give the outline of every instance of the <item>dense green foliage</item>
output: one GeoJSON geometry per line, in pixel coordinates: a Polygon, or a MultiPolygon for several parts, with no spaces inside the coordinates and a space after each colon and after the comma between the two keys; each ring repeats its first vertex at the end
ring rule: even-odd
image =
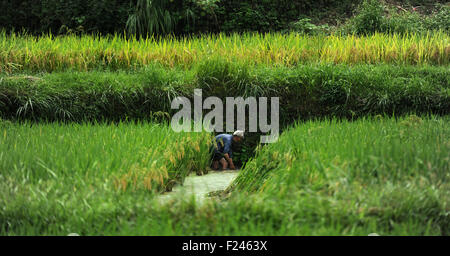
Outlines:
{"type": "Polygon", "coordinates": [[[337,30],[342,33],[368,34],[372,34],[376,32],[393,33],[425,33],[431,30],[442,30],[448,32],[450,28],[450,6],[446,5],[439,5],[432,13],[432,15],[424,15],[419,13],[419,7],[421,7],[426,10],[425,6],[413,7],[410,8],[413,10],[407,10],[398,6],[392,7],[384,5],[377,0],[365,0],[359,7],[355,16],[350,19],[345,25],[337,30]]]}
{"type": "Polygon", "coordinates": [[[342,1],[330,0],[315,1],[311,0],[280,0],[274,1],[260,0],[246,1],[232,0],[230,1],[221,1],[221,5],[218,11],[223,17],[223,22],[220,27],[220,31],[236,31],[240,32],[245,31],[255,31],[262,32],[286,30],[290,23],[294,22],[301,18],[312,17],[316,21],[324,19],[331,23],[335,24],[335,19],[342,18],[351,14],[353,8],[357,7],[358,1],[340,0],[342,1]]]}
{"type": "MultiPolygon", "coordinates": [[[[202,206],[193,201],[173,200],[162,205],[155,200],[153,190],[139,189],[116,190],[112,177],[123,168],[143,161],[142,155],[135,152],[161,146],[162,139],[173,142],[182,137],[167,131],[165,127],[142,124],[99,125],[21,124],[0,123],[0,152],[9,152],[0,156],[0,235],[66,235],[73,232],[83,235],[366,235],[373,232],[383,235],[449,235],[449,217],[449,122],[448,118],[427,117],[422,119],[412,115],[406,118],[377,118],[349,122],[332,120],[299,124],[282,135],[279,142],[259,149],[257,156],[249,162],[236,181],[228,200],[205,202],[202,206]]],[[[158,164],[168,162],[159,157],[158,164]]],[[[200,160],[206,156],[194,155],[200,160]]]]}
{"type": "Polygon", "coordinates": [[[203,97],[216,96],[223,99],[228,96],[280,97],[280,121],[284,124],[289,124],[293,120],[329,116],[353,118],[371,114],[401,114],[410,112],[447,114],[450,108],[449,91],[449,70],[445,67],[408,67],[360,65],[351,67],[343,65],[304,65],[293,68],[257,66],[252,68],[224,61],[204,61],[191,70],[169,69],[154,64],[134,73],[118,72],[67,72],[46,74],[35,76],[13,75],[0,77],[0,95],[1,117],[8,119],[53,120],[117,120],[150,118],[153,113],[160,112],[175,113],[170,108],[171,100],[178,96],[193,98],[193,88],[203,89],[203,97]]]}
{"type": "Polygon", "coordinates": [[[63,1],[57,0],[30,0],[16,1],[0,0],[0,7],[2,14],[0,17],[0,27],[19,31],[23,28],[32,33],[38,34],[51,32],[54,34],[72,32],[103,33],[103,34],[123,31],[132,7],[132,1],[128,0],[67,0],[63,1]]]}
{"type": "MultiPolygon", "coordinates": [[[[0,18],[0,27],[19,30],[23,27],[32,33],[39,33],[51,31],[54,33],[65,32],[69,29],[73,31],[96,32],[107,33],[124,31],[127,20],[133,13],[159,9],[166,14],[161,16],[155,21],[165,25],[168,19],[174,25],[172,31],[178,34],[187,32],[246,31],[274,31],[285,27],[288,22],[295,21],[299,16],[336,8],[349,12],[353,6],[352,1],[343,1],[329,0],[325,1],[299,0],[293,1],[283,0],[272,1],[250,0],[244,1],[230,0],[214,1],[192,0],[187,1],[177,0],[160,0],[156,1],[140,0],[119,0],[107,1],[79,0],[61,1],[57,0],[21,1],[11,1],[1,0],[0,9],[7,11],[0,18]]],[[[157,17],[147,17],[152,20],[157,17]]]]}
{"type": "Polygon", "coordinates": [[[380,30],[380,29],[383,24],[383,16],[384,12],[383,7],[378,0],[368,0],[363,2],[361,6],[357,16],[353,20],[355,28],[354,32],[357,34],[371,34],[376,32],[380,30]]]}
{"type": "MultiPolygon", "coordinates": [[[[19,31],[24,27],[29,33],[38,34],[50,32],[57,34],[92,32],[102,34],[126,31],[143,35],[154,33],[160,35],[170,33],[181,35],[188,33],[233,32],[255,31],[262,32],[296,30],[300,32],[308,32],[308,26],[326,24],[332,26],[339,25],[353,15],[357,15],[351,23],[351,32],[368,29],[372,31],[380,27],[384,17],[380,0],[371,0],[372,4],[365,5],[362,0],[353,1],[347,0],[244,0],[94,0],[71,0],[67,1],[51,0],[36,0],[13,1],[1,0],[0,9],[4,10],[4,14],[0,16],[0,28],[19,31]],[[309,20],[302,25],[297,22],[309,20]],[[357,6],[363,2],[363,8],[357,6]]],[[[428,16],[418,16],[417,22],[407,22],[408,30],[414,30],[421,29],[425,23],[427,29],[448,29],[448,8],[439,14],[435,10],[441,8],[439,4],[446,4],[446,0],[429,0],[425,1],[407,0],[385,1],[391,6],[403,5],[407,10],[408,17],[414,18],[415,12],[411,11],[413,6],[418,7],[418,12],[428,16]]],[[[397,29],[391,25],[383,28],[400,32],[402,28],[397,29]]],[[[329,33],[329,29],[319,26],[318,31],[329,33]]],[[[391,21],[397,22],[398,18],[391,21]]]]}

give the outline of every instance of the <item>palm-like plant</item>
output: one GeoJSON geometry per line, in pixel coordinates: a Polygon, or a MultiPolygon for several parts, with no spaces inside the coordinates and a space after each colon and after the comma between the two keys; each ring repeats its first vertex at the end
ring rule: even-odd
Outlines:
{"type": "Polygon", "coordinates": [[[134,13],[127,19],[126,27],[129,33],[143,36],[146,35],[152,35],[167,34],[172,33],[174,29],[176,24],[176,19],[171,13],[168,9],[168,0],[138,0],[134,13]]]}

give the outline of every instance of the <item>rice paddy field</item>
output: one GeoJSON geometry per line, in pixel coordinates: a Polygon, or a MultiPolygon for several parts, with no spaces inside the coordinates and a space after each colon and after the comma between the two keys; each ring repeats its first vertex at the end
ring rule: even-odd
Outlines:
{"type": "Polygon", "coordinates": [[[161,205],[156,199],[157,191],[175,179],[184,176],[183,170],[204,168],[199,160],[207,161],[209,157],[205,152],[204,136],[175,134],[163,126],[145,123],[141,124],[98,125],[84,124],[65,125],[57,124],[17,124],[2,122],[1,156],[1,187],[0,233],[4,235],[64,235],[74,232],[84,235],[329,235],[364,235],[375,232],[382,235],[448,235],[450,226],[449,209],[450,198],[449,177],[450,126],[448,118],[411,116],[402,118],[377,117],[350,122],[333,120],[311,121],[294,125],[282,134],[278,143],[258,148],[256,156],[249,161],[229,188],[230,193],[199,205],[194,199],[177,200],[161,205]],[[183,139],[193,141],[199,148],[174,143],[183,139]]]}
{"type": "Polygon", "coordinates": [[[443,32],[435,32],[424,35],[375,34],[371,36],[310,36],[294,34],[223,34],[184,38],[139,39],[114,36],[59,36],[43,35],[38,37],[0,32],[0,235],[66,235],[70,233],[85,235],[366,235],[373,233],[384,235],[450,235],[450,142],[449,35],[443,32]],[[181,185],[190,174],[208,175],[213,133],[175,133],[167,122],[171,115],[170,102],[176,96],[191,97],[194,88],[201,88],[206,96],[280,97],[280,117],[282,132],[278,142],[266,145],[249,142],[244,149],[247,153],[238,175],[224,191],[217,191],[200,204],[193,195],[161,203],[160,196],[181,185]]]}
{"type": "Polygon", "coordinates": [[[118,36],[101,37],[88,35],[55,37],[51,35],[43,35],[39,37],[23,35],[7,34],[3,30],[0,34],[0,71],[8,73],[26,71],[38,72],[42,71],[49,72],[67,70],[87,71],[97,69],[122,70],[134,70],[152,63],[158,63],[168,67],[180,66],[187,69],[193,66],[198,62],[208,59],[221,59],[227,61],[255,64],[293,66],[303,63],[311,63],[378,64],[382,63],[420,65],[428,64],[433,65],[448,65],[450,56],[450,42],[448,34],[443,32],[434,32],[424,35],[409,34],[403,35],[396,35],[376,34],[369,36],[309,36],[294,34],[235,34],[227,36],[222,34],[189,38],[166,38],[138,40],[134,38],[125,38],[118,36]]]}

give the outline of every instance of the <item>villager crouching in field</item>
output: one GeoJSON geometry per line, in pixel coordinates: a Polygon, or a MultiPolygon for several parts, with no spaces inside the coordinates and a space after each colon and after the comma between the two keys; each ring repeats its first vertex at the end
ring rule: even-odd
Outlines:
{"type": "Polygon", "coordinates": [[[215,171],[219,169],[219,161],[222,166],[222,171],[228,168],[232,170],[236,169],[233,162],[232,157],[232,144],[242,142],[244,136],[244,132],[240,130],[236,130],[233,135],[227,134],[220,134],[215,137],[216,143],[213,147],[212,158],[213,162],[212,167],[215,171]]]}

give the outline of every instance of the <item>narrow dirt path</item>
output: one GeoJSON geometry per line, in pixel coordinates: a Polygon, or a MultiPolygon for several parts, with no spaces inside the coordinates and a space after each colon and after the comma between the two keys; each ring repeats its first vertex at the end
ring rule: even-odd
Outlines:
{"type": "Polygon", "coordinates": [[[238,171],[232,171],[229,170],[225,171],[210,171],[207,175],[197,176],[194,172],[186,178],[183,185],[177,185],[173,188],[171,192],[167,192],[159,196],[160,202],[166,202],[178,197],[184,199],[188,199],[195,195],[196,201],[200,202],[207,198],[207,193],[221,190],[225,190],[231,183],[238,174],[238,171]]]}

